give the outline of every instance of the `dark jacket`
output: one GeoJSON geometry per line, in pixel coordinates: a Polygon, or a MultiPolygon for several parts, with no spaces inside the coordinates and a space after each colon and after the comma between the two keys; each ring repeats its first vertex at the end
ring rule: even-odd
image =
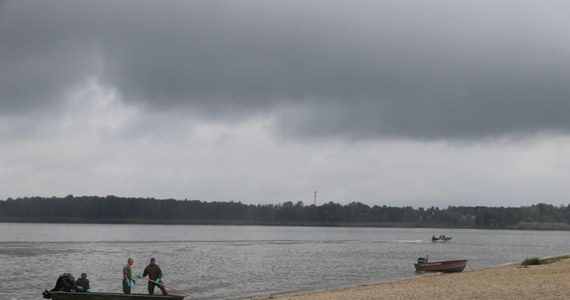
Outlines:
{"type": "Polygon", "coordinates": [[[82,291],[84,292],[90,289],[89,280],[87,279],[79,278],[75,283],[75,287],[76,291],[82,291]]]}
{"type": "Polygon", "coordinates": [[[151,265],[153,264],[149,264],[144,270],[143,275],[143,277],[147,275],[148,275],[150,280],[156,280],[157,278],[161,278],[162,280],[162,272],[160,268],[157,264],[151,265]]]}

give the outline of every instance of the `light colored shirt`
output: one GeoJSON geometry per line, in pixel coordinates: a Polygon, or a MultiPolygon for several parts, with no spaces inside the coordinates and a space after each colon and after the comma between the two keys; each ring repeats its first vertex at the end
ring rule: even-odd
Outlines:
{"type": "Polygon", "coordinates": [[[123,269],[123,279],[127,280],[128,279],[132,278],[132,270],[130,265],[128,263],[123,269]]]}

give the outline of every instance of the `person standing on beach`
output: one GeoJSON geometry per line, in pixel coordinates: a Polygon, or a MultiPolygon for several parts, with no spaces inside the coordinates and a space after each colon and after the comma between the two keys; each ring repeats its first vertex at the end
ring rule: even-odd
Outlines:
{"type": "Polygon", "coordinates": [[[151,258],[150,263],[144,270],[142,277],[149,275],[148,276],[148,291],[150,295],[154,295],[154,289],[157,285],[161,290],[163,295],[168,295],[163,285],[162,278],[162,272],[160,267],[156,263],[155,258],[151,258]]]}
{"type": "Polygon", "coordinates": [[[132,271],[131,266],[133,265],[134,261],[132,258],[128,258],[128,264],[124,266],[123,271],[123,282],[122,280],[123,292],[126,294],[131,294],[131,288],[132,284],[136,284],[135,280],[132,277],[132,271]]]}

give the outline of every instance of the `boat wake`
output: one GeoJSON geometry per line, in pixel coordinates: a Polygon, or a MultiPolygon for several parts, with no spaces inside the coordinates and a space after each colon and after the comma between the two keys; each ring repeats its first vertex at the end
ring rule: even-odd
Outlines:
{"type": "Polygon", "coordinates": [[[427,241],[419,240],[397,240],[394,242],[401,243],[423,243],[427,241]]]}

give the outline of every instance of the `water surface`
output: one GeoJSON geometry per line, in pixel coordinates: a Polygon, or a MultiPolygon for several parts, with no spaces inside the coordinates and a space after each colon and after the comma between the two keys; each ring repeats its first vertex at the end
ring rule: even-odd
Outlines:
{"type": "MultiPolygon", "coordinates": [[[[570,252],[570,233],[557,231],[517,231],[495,230],[304,227],[224,226],[169,225],[36,224],[0,223],[0,299],[41,299],[42,290],[53,288],[59,275],[68,271],[77,277],[87,271],[93,291],[121,292],[122,269],[128,257],[134,258],[133,273],[141,273],[151,257],[155,257],[163,270],[165,283],[177,289],[192,293],[198,299],[243,299],[275,293],[356,285],[418,276],[412,264],[418,257],[429,255],[431,260],[469,258],[468,270],[521,261],[528,257],[558,255],[570,252]],[[452,236],[453,240],[443,243],[431,243],[432,234],[452,236]]],[[[146,293],[146,284],[139,280],[132,292],[146,293]]]]}

